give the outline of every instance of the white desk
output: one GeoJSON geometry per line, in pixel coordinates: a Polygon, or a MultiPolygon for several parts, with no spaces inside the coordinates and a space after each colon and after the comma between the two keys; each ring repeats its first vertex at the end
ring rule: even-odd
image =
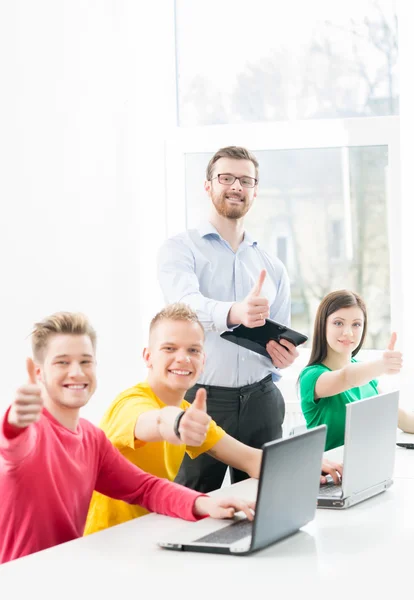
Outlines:
{"type": "MultiPolygon", "coordinates": [[[[396,449],[396,456],[393,479],[397,479],[403,478],[414,479],[414,450],[398,447],[396,449]]],[[[412,437],[414,438],[414,433],[412,437]]]]}
{"type": "MultiPolygon", "coordinates": [[[[44,600],[111,598],[118,600],[141,597],[175,599],[221,598],[259,600],[264,593],[269,600],[284,594],[286,599],[313,598],[323,589],[339,598],[345,597],[359,599],[369,583],[370,597],[375,593],[381,598],[398,590],[411,597],[414,584],[412,572],[414,537],[414,451],[397,449],[397,470],[409,469],[410,477],[397,477],[393,486],[385,493],[344,511],[318,510],[314,521],[297,534],[262,551],[246,557],[168,551],[157,547],[156,542],[165,532],[182,527],[182,521],[156,515],[150,515],[72,542],[0,566],[0,598],[26,598],[44,600]]],[[[258,482],[249,480],[232,486],[230,492],[245,497],[254,498],[258,482]]],[[[214,494],[229,495],[229,488],[223,488],[214,494]]]]}

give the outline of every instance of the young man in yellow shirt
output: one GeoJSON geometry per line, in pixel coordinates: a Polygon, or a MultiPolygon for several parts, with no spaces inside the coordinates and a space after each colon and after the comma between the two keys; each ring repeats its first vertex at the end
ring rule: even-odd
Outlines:
{"type": "MultiPolygon", "coordinates": [[[[173,304],[165,308],[155,316],[150,325],[149,345],[143,354],[148,370],[147,381],[130,388],[118,395],[103,417],[100,426],[110,440],[128,460],[145,471],[171,481],[175,479],[186,452],[193,459],[206,451],[215,458],[255,478],[259,477],[262,451],[248,446],[230,436],[208,416],[206,406],[206,393],[204,389],[199,389],[192,405],[184,399],[185,392],[192,387],[199,377],[204,365],[204,330],[195,312],[184,304],[173,304]]],[[[90,506],[85,531],[86,535],[146,514],[147,510],[142,507],[115,500],[94,492],[90,506]]],[[[323,470],[330,473],[336,481],[342,467],[325,461],[323,470]]]]}

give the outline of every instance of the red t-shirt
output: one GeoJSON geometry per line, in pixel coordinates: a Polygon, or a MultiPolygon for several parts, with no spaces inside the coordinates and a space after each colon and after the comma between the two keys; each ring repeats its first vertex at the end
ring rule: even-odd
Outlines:
{"type": "Polygon", "coordinates": [[[0,564],[77,538],[83,535],[89,504],[94,490],[114,498],[143,506],[150,511],[190,520],[196,520],[193,511],[194,501],[200,494],[184,487],[146,473],[128,461],[109,441],[101,429],[81,418],[75,433],[63,426],[44,408],[39,421],[24,429],[18,429],[9,425],[7,421],[8,410],[0,424],[0,564]]]}

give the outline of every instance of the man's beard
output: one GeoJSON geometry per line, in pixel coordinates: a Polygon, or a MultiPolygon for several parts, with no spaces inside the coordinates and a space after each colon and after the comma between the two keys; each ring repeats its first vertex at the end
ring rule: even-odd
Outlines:
{"type": "Polygon", "coordinates": [[[226,218],[233,219],[238,219],[244,216],[248,212],[250,205],[246,196],[241,196],[237,194],[231,194],[227,192],[224,192],[220,194],[216,194],[212,192],[211,197],[213,203],[215,207],[217,212],[222,216],[226,218]],[[232,196],[242,198],[243,202],[239,205],[229,205],[226,200],[226,196],[232,196]]]}

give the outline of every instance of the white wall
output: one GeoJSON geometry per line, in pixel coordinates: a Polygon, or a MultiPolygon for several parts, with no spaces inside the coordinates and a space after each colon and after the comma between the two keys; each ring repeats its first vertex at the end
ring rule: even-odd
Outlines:
{"type": "Polygon", "coordinates": [[[98,392],[84,414],[96,422],[116,393],[146,375],[141,359],[148,320],[161,304],[154,269],[155,252],[165,233],[164,154],[164,130],[174,123],[175,77],[173,2],[156,0],[143,4],[134,0],[36,0],[14,0],[0,5],[0,306],[2,318],[0,352],[1,381],[0,412],[6,408],[16,387],[25,379],[24,360],[28,352],[28,338],[33,322],[57,310],[81,310],[87,314],[98,331],[98,392]]]}
{"type": "MultiPolygon", "coordinates": [[[[406,364],[414,365],[414,282],[413,267],[414,245],[413,227],[414,219],[414,187],[413,164],[414,116],[414,83],[412,73],[412,59],[414,55],[414,46],[413,27],[414,13],[412,4],[400,0],[398,4],[399,24],[399,40],[400,54],[399,65],[401,98],[400,103],[401,170],[402,217],[401,222],[402,271],[403,317],[405,343],[404,347],[406,364]]],[[[410,377],[412,390],[414,374],[411,369],[410,377]]],[[[413,403],[414,405],[414,395],[412,391],[413,403]]]]}

